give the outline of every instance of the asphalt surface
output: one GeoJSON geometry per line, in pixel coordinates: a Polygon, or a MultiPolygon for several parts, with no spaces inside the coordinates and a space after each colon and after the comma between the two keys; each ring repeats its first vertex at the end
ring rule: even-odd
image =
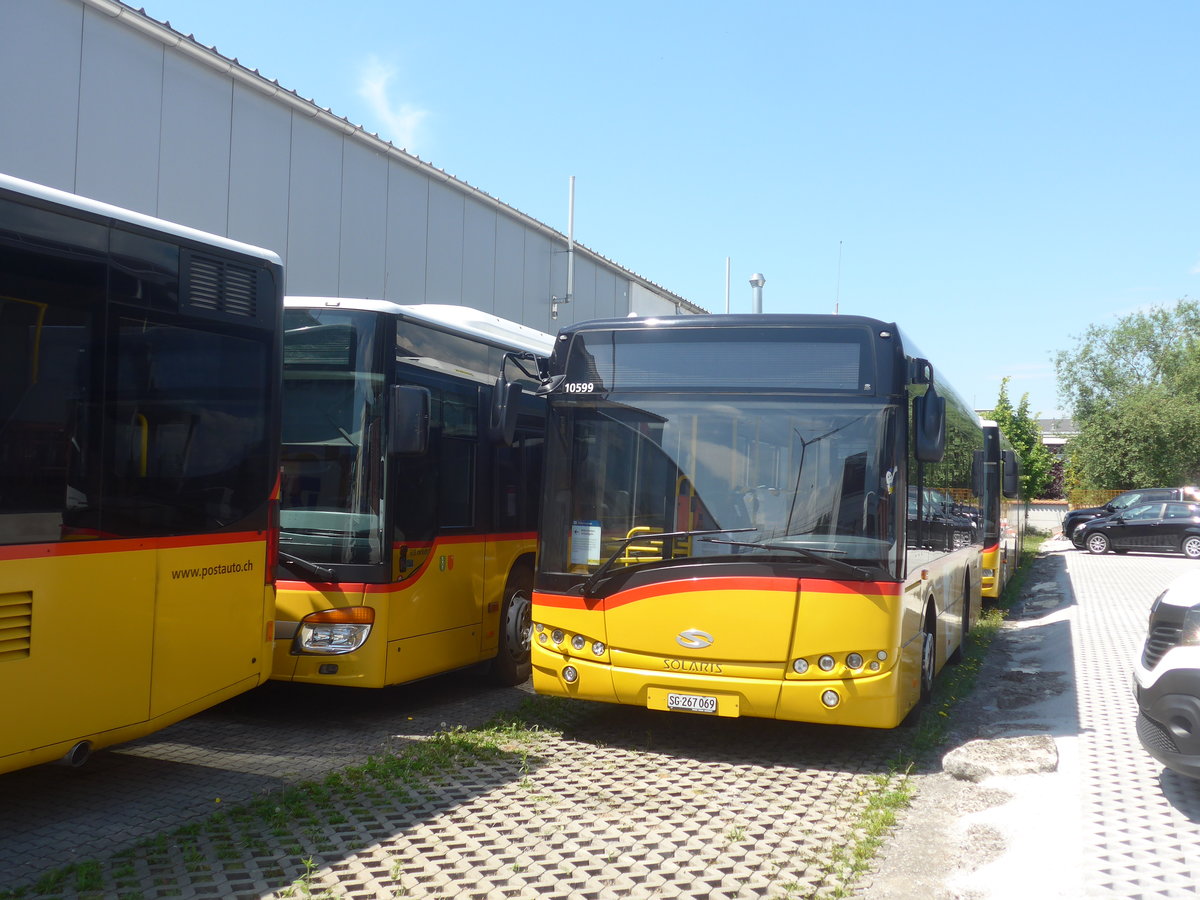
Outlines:
{"type": "Polygon", "coordinates": [[[357,782],[316,811],[280,801],[288,788],[461,728],[473,728],[529,700],[528,689],[485,688],[475,673],[462,673],[387,691],[350,692],[272,684],[147,738],[101,754],[80,770],[46,767],[0,776],[0,888],[24,897],[461,897],[465,898],[818,897],[848,891],[861,898],[1194,898],[1200,866],[1200,785],[1163,770],[1137,745],[1128,661],[1139,651],[1149,604],[1171,578],[1198,565],[1181,558],[1145,555],[1095,557],[1051,542],[985,663],[978,690],[956,707],[949,750],[978,759],[1001,774],[1035,761],[1031,773],[962,776],[971,766],[931,763],[913,776],[918,795],[866,876],[855,881],[839,873],[866,798],[886,780],[900,740],[895,733],[665,714],[585,703],[569,704],[533,746],[508,747],[485,763],[421,776],[403,793],[357,782]]]}

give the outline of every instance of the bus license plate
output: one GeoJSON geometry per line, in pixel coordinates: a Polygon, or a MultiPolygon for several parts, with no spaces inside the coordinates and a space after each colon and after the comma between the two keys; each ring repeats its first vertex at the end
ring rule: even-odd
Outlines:
{"type": "Polygon", "coordinates": [[[701,713],[717,713],[717,698],[712,696],[691,695],[685,694],[667,693],[667,709],[701,713]]]}

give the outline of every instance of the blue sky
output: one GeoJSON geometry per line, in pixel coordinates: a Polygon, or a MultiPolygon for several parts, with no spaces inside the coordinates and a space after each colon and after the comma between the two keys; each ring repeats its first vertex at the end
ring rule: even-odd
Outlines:
{"type": "Polygon", "coordinates": [[[1195,57],[1200,5],[1190,2],[875,2],[610,2],[595,4],[349,0],[335,5],[276,0],[139,0],[147,13],[522,211],[566,233],[569,176],[576,176],[575,240],[710,311],[724,312],[726,257],[731,261],[731,311],[751,312],[750,274],[764,273],[763,310],[776,312],[839,312],[896,320],[966,398],[980,408],[993,405],[1004,376],[1014,403],[1028,392],[1032,414],[1061,410],[1051,362],[1055,351],[1072,349],[1086,327],[1200,291],[1200,176],[1195,57]]]}

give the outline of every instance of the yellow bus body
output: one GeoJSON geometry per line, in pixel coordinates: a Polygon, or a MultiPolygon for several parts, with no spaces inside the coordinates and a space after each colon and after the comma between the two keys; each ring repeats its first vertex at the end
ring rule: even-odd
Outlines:
{"type": "Polygon", "coordinates": [[[272,678],[283,681],[374,688],[404,683],[491,660],[499,647],[500,614],[510,573],[522,559],[532,561],[536,545],[536,534],[493,536],[440,537],[430,546],[409,548],[393,557],[419,560],[402,580],[387,584],[319,584],[280,579],[277,586],[276,625],[272,678]],[[296,653],[293,637],[302,620],[309,614],[367,605],[374,610],[374,623],[367,639],[358,650],[342,654],[296,653]]]}
{"type": "Polygon", "coordinates": [[[167,538],[81,541],[0,547],[0,664],[9,687],[0,703],[0,773],[59,759],[85,741],[93,750],[141,737],[260,684],[269,674],[274,588],[264,582],[267,546],[264,532],[167,538]]]}
{"type": "Polygon", "coordinates": [[[859,582],[795,577],[714,577],[662,582],[618,592],[600,599],[534,592],[533,687],[539,693],[667,710],[669,693],[716,698],[715,715],[757,717],[888,729],[899,724],[920,699],[921,635],[927,609],[935,611],[935,672],[962,645],[965,602],[968,622],[976,621],[981,605],[978,547],[966,548],[914,571],[906,582],[859,582]],[[864,663],[855,670],[845,664],[849,653],[861,654],[864,663]],[[823,655],[832,658],[834,667],[824,672],[818,663],[823,655]],[[680,641],[703,642],[711,638],[710,646],[685,648],[680,641]],[[807,661],[807,671],[799,674],[792,665],[798,658],[807,661]],[[831,690],[839,699],[832,707],[821,700],[831,690]],[[568,666],[577,673],[574,682],[563,676],[568,666]]]}
{"type": "Polygon", "coordinates": [[[1000,543],[983,549],[982,558],[982,567],[985,573],[982,579],[981,596],[990,599],[998,599],[1003,589],[1005,579],[1004,574],[1005,569],[1000,543]]]}
{"type": "Polygon", "coordinates": [[[1002,504],[1003,513],[1000,524],[1000,534],[998,543],[984,548],[982,554],[982,597],[986,600],[998,600],[1015,572],[1019,562],[1021,544],[1023,539],[1023,518],[1016,506],[1005,500],[1002,504]],[[1013,527],[1009,522],[1016,522],[1018,527],[1013,527]]]}

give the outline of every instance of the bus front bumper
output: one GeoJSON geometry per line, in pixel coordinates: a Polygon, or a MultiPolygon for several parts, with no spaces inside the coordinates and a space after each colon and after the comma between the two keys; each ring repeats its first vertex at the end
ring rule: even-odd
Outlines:
{"type": "Polygon", "coordinates": [[[828,724],[891,729],[900,723],[913,703],[905,701],[896,669],[846,678],[787,678],[781,663],[774,678],[733,677],[708,673],[701,675],[624,667],[585,659],[536,645],[532,648],[533,686],[537,693],[657,709],[731,717],[745,716],[828,724]]]}

